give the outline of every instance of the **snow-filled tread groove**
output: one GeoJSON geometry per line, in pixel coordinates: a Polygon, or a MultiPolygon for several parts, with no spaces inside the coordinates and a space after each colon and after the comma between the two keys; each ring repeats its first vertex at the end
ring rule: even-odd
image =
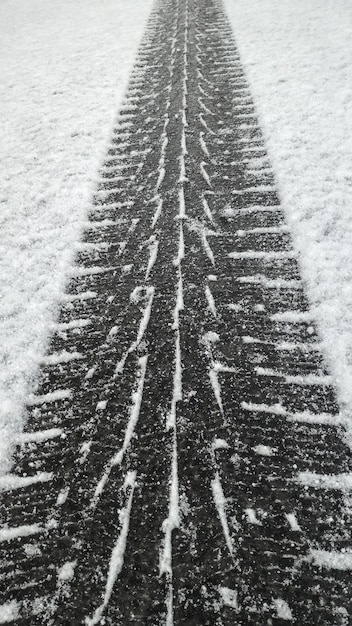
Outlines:
{"type": "Polygon", "coordinates": [[[4,606],[8,623],[62,625],[224,625],[345,625],[352,612],[350,491],[352,483],[352,455],[340,434],[343,422],[320,348],[250,92],[221,0],[160,0],[155,4],[99,178],[95,197],[48,354],[43,360],[40,385],[28,402],[28,428],[17,443],[12,474],[0,478],[1,514],[0,616],[4,606]]]}

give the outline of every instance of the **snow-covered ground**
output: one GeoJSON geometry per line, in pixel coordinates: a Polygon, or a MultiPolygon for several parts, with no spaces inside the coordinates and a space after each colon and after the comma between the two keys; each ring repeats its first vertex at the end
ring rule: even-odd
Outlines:
{"type": "MultiPolygon", "coordinates": [[[[5,469],[8,456],[8,443],[22,425],[24,400],[38,369],[38,362],[45,349],[68,267],[88,209],[97,171],[152,3],[148,0],[2,0],[0,4],[0,164],[0,470],[5,469]]],[[[254,95],[278,182],[284,208],[294,234],[294,241],[325,346],[325,351],[337,381],[341,401],[347,410],[352,410],[352,128],[352,82],[349,75],[352,62],[352,4],[346,0],[224,0],[254,95]]]]}
{"type": "Polygon", "coordinates": [[[38,370],[38,362],[45,349],[59,296],[63,289],[66,271],[90,204],[94,182],[119,103],[125,90],[131,67],[152,6],[152,0],[25,0],[1,0],[0,7],[0,260],[0,470],[6,467],[9,441],[21,427],[23,419],[23,404],[30,385],[38,370]]]}
{"type": "Polygon", "coordinates": [[[346,0],[225,0],[225,7],[232,24],[237,44],[250,83],[278,183],[283,206],[294,235],[294,244],[298,252],[310,299],[324,343],[324,351],[337,382],[340,401],[347,414],[352,417],[352,82],[351,78],[352,56],[352,2],[346,0]]]}

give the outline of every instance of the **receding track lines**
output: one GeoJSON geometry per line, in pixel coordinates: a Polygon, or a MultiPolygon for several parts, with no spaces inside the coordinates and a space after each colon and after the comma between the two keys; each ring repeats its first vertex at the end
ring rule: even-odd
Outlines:
{"type": "Polygon", "coordinates": [[[345,420],[339,409],[309,306],[246,77],[220,0],[156,0],[101,170],[94,198],[47,354],[43,357],[39,385],[28,400],[26,432],[15,443],[13,471],[0,478],[1,515],[0,622],[21,626],[37,624],[60,625],[239,626],[281,624],[345,626],[352,612],[351,504],[352,456],[341,435],[345,420]]]}

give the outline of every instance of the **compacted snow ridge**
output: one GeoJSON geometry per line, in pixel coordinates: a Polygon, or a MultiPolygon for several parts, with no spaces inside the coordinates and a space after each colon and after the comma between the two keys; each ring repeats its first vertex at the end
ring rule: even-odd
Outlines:
{"type": "MultiPolygon", "coordinates": [[[[28,390],[33,387],[57,311],[77,242],[87,217],[100,163],[106,152],[117,110],[122,98],[144,28],[153,4],[152,0],[135,0],[131,3],[123,0],[63,0],[58,3],[49,3],[44,0],[32,0],[22,3],[17,0],[3,0],[0,7],[0,125],[2,138],[0,148],[1,173],[0,194],[0,426],[1,432],[0,471],[7,471],[10,465],[9,452],[12,440],[22,428],[24,420],[24,406],[28,390]]],[[[94,297],[94,294],[64,297],[69,299],[94,297]]]]}
{"type": "MultiPolygon", "coordinates": [[[[352,54],[351,26],[352,20],[352,4],[347,0],[312,0],[308,3],[304,0],[250,0],[224,0],[225,8],[230,19],[241,58],[243,61],[278,184],[282,205],[293,234],[294,246],[297,252],[313,310],[323,342],[323,349],[337,384],[339,399],[346,414],[351,415],[352,399],[352,215],[350,210],[352,190],[352,146],[349,130],[352,125],[352,84],[350,77],[352,54]]],[[[347,436],[352,446],[352,433],[347,436]]]]}

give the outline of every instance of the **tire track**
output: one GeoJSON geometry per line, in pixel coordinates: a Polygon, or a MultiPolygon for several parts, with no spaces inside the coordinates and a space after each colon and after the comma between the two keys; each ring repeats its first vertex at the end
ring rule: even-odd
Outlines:
{"type": "Polygon", "coordinates": [[[343,423],[312,319],[250,93],[221,3],[217,0],[159,0],[153,10],[99,178],[95,200],[76,259],[48,355],[44,356],[40,385],[28,402],[28,431],[18,439],[12,473],[0,479],[2,510],[0,534],[4,557],[0,571],[0,608],[8,623],[25,624],[242,624],[346,624],[350,611],[350,513],[351,453],[339,435],[343,423]]]}

